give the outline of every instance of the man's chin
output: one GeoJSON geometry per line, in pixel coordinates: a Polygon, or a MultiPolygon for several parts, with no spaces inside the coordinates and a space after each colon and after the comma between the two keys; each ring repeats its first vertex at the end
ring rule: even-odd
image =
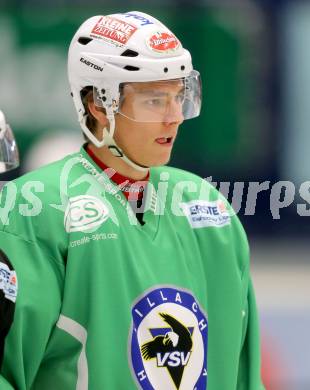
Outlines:
{"type": "Polygon", "coordinates": [[[152,167],[157,167],[166,165],[170,162],[171,156],[168,157],[170,158],[160,159],[158,160],[153,162],[151,165],[148,166],[152,167]]]}
{"type": "Polygon", "coordinates": [[[142,162],[142,158],[139,162],[137,159],[131,159],[134,163],[142,167],[147,168],[156,167],[166,165],[168,164],[171,158],[171,153],[168,154],[160,156],[155,157],[151,159],[144,159],[142,162]]]}

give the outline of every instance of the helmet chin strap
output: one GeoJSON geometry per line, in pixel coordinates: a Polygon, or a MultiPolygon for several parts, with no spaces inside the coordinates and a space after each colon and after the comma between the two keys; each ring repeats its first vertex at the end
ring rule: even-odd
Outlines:
{"type": "Polygon", "coordinates": [[[110,152],[115,156],[120,158],[128,165],[141,172],[145,172],[146,174],[149,170],[149,167],[140,166],[128,158],[116,143],[113,136],[114,136],[115,126],[115,120],[114,113],[108,112],[107,113],[107,117],[109,121],[110,125],[109,131],[106,127],[102,130],[103,132],[103,137],[105,145],[109,148],[110,152]]]}
{"type": "Polygon", "coordinates": [[[102,129],[102,134],[101,141],[90,131],[86,125],[86,121],[87,117],[85,115],[80,122],[82,128],[85,134],[96,147],[108,146],[109,150],[113,155],[122,159],[126,164],[139,171],[147,173],[149,171],[149,167],[141,166],[137,164],[128,158],[121,149],[116,143],[114,139],[115,123],[114,111],[110,109],[112,108],[107,108],[107,118],[109,121],[110,125],[109,129],[106,127],[102,129]]]}

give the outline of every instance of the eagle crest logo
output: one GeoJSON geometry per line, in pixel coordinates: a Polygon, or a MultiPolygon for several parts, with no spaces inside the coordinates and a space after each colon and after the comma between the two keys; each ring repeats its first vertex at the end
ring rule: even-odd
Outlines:
{"type": "Polygon", "coordinates": [[[179,321],[177,319],[166,313],[159,313],[163,320],[170,326],[170,329],[164,329],[167,330],[164,335],[157,335],[151,341],[144,343],[141,347],[141,353],[144,360],[157,359],[157,367],[166,367],[177,389],[179,389],[183,374],[184,368],[187,364],[189,360],[193,343],[190,330],[179,321]]]}
{"type": "Polygon", "coordinates": [[[202,307],[191,291],[171,285],[163,286],[155,286],[144,292],[136,299],[131,308],[132,321],[129,333],[129,345],[128,354],[130,368],[134,379],[139,388],[143,390],[207,390],[207,374],[208,366],[207,362],[208,338],[208,318],[202,307]]]}

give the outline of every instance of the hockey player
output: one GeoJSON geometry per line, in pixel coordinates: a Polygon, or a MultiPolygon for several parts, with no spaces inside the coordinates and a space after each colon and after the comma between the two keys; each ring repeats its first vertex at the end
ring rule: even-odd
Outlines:
{"type": "Polygon", "coordinates": [[[2,111],[0,109],[0,173],[7,172],[18,167],[19,165],[19,158],[18,149],[16,144],[14,135],[10,127],[6,122],[5,117],[2,111]]]}
{"type": "Polygon", "coordinates": [[[255,302],[249,271],[249,253],[247,239],[240,223],[224,199],[210,184],[193,174],[166,166],[180,125],[185,120],[199,116],[201,98],[199,73],[192,68],[191,56],[172,32],[155,18],[140,12],[129,12],[104,16],[95,16],[84,22],[74,36],[69,49],[68,70],[72,96],[86,141],[79,152],[15,180],[16,200],[2,219],[0,238],[1,256],[0,280],[1,292],[2,359],[0,389],[71,390],[188,389],[229,390],[261,390],[259,339],[255,302]]]}

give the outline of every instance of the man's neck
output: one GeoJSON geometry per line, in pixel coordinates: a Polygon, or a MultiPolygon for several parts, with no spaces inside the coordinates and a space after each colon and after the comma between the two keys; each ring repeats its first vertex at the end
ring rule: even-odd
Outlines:
{"type": "Polygon", "coordinates": [[[88,147],[95,155],[98,159],[102,161],[108,167],[113,169],[120,174],[131,179],[136,180],[142,181],[147,177],[148,173],[140,171],[130,166],[126,163],[120,158],[113,155],[110,151],[107,146],[105,146],[98,148],[92,144],[89,144],[88,147]]]}

